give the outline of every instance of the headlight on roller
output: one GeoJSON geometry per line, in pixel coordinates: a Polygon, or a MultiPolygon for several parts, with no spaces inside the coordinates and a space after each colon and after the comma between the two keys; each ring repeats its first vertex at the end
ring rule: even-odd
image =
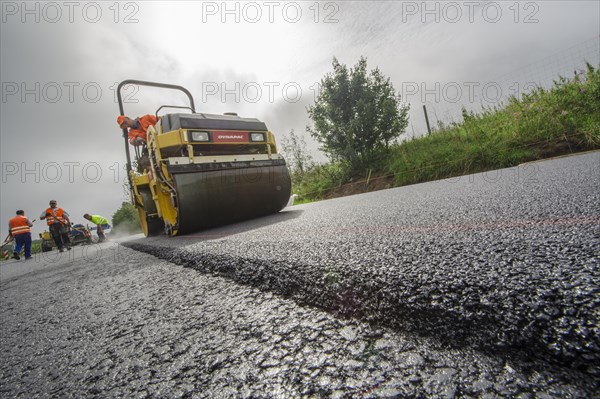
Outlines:
{"type": "Polygon", "coordinates": [[[265,141],[265,137],[264,133],[251,133],[250,136],[250,141],[255,142],[263,142],[265,141]]]}
{"type": "Polygon", "coordinates": [[[204,131],[190,131],[189,133],[189,137],[190,141],[197,142],[206,142],[210,141],[210,137],[208,132],[204,131]]]}

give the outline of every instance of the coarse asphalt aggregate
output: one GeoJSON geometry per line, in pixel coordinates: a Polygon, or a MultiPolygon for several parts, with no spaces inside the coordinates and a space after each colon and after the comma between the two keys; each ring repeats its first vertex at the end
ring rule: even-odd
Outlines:
{"type": "Polygon", "coordinates": [[[598,327],[600,240],[600,152],[522,165],[518,167],[291,207],[275,215],[183,237],[154,237],[107,244],[98,256],[49,261],[39,256],[28,272],[0,270],[2,352],[0,393],[4,397],[353,397],[516,397],[521,398],[598,397],[600,353],[598,327]]]}

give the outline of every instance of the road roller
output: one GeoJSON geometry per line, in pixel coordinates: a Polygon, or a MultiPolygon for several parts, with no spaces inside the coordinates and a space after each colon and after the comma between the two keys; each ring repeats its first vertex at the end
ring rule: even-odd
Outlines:
{"type": "Polygon", "coordinates": [[[162,105],[154,112],[159,122],[148,128],[146,143],[135,147],[133,164],[127,129],[123,129],[127,162],[127,172],[132,202],[137,210],[142,230],[147,237],[165,234],[172,236],[186,234],[279,212],[285,207],[290,197],[291,181],[285,160],[278,151],[274,135],[261,120],[241,117],[234,113],[219,114],[197,113],[191,93],[182,86],[136,80],[125,80],[118,85],[117,93],[120,115],[126,115],[121,90],[128,85],[145,86],[181,91],[189,98],[189,106],[162,105]],[[158,114],[164,109],[176,110],[176,113],[158,114]]]}

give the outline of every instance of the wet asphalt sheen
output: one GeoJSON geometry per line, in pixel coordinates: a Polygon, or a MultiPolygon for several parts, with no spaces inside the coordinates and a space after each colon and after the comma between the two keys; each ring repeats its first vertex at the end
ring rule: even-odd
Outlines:
{"type": "Polygon", "coordinates": [[[260,398],[451,398],[456,397],[505,398],[600,398],[600,336],[598,328],[600,305],[600,153],[596,152],[486,173],[291,207],[276,215],[183,237],[139,239],[78,248],[63,257],[37,256],[32,261],[3,263],[0,267],[1,323],[0,397],[28,398],[137,397],[260,398]]]}

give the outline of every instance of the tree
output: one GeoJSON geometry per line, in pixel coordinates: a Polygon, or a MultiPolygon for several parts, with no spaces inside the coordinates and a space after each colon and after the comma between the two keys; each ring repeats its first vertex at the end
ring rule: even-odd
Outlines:
{"type": "Polygon", "coordinates": [[[296,134],[292,128],[288,136],[283,136],[281,143],[281,147],[291,171],[292,175],[302,177],[314,164],[312,156],[308,152],[305,138],[296,134]]]}
{"type": "Polygon", "coordinates": [[[113,230],[118,233],[131,234],[141,232],[138,216],[137,210],[131,203],[127,202],[122,202],[121,208],[120,208],[112,215],[113,230]]]}
{"type": "Polygon", "coordinates": [[[362,56],[358,62],[351,70],[333,58],[333,73],[328,73],[321,81],[320,92],[314,104],[306,109],[313,121],[314,127],[307,126],[307,131],[322,145],[321,149],[333,160],[347,160],[354,169],[365,167],[396,138],[403,134],[408,124],[409,105],[401,103],[389,79],[383,76],[377,67],[367,75],[367,60],[362,56]]]}

